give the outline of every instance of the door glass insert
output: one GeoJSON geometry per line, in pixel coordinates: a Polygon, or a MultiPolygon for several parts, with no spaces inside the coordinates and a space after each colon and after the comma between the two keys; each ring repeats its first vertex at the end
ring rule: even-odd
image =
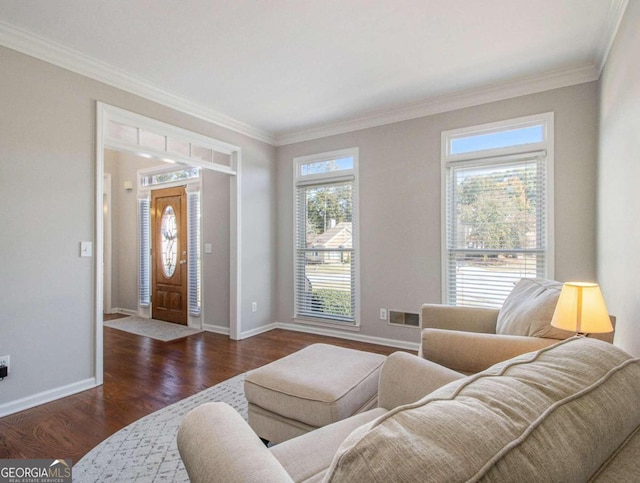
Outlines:
{"type": "Polygon", "coordinates": [[[163,212],[161,226],[161,230],[162,244],[161,248],[162,264],[163,270],[165,277],[169,278],[173,276],[176,267],[178,250],[177,243],[177,225],[175,213],[172,206],[166,206],[163,212]]]}

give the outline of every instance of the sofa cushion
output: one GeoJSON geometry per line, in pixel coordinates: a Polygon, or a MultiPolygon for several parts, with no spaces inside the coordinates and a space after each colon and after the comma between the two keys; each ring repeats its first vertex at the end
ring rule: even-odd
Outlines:
{"type": "Polygon", "coordinates": [[[269,448],[270,452],[274,455],[291,478],[297,482],[308,482],[316,480],[321,481],[340,445],[349,434],[358,427],[371,421],[387,412],[384,408],[375,408],[323,427],[284,442],[275,445],[269,448]]]}
{"type": "Polygon", "coordinates": [[[550,280],[523,278],[516,285],[505,301],[498,314],[496,329],[497,334],[537,337],[543,337],[557,339],[565,339],[576,334],[571,332],[558,329],[550,325],[551,321],[563,284],[559,282],[550,280]]]}
{"type": "Polygon", "coordinates": [[[607,462],[603,464],[591,481],[601,483],[610,483],[633,482],[638,481],[638,475],[640,475],[640,458],[637,457],[640,455],[640,425],[632,434],[617,451],[613,453],[607,462]]]}
{"type": "Polygon", "coordinates": [[[498,364],[477,375],[446,385],[416,403],[399,407],[373,422],[360,427],[345,440],[334,459],[324,481],[409,481],[426,478],[434,481],[587,481],[640,424],[640,362],[611,344],[589,338],[572,338],[498,364]]]}

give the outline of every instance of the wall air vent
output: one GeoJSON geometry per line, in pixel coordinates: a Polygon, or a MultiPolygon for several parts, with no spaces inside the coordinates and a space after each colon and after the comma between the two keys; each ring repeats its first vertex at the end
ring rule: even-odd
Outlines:
{"type": "Polygon", "coordinates": [[[420,318],[418,313],[412,313],[396,311],[391,310],[389,313],[389,323],[394,325],[398,325],[414,327],[420,327],[420,318]]]}

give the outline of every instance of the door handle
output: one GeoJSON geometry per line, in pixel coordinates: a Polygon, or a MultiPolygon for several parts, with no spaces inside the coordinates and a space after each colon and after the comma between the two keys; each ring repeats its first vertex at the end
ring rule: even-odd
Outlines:
{"type": "Polygon", "coordinates": [[[182,265],[186,263],[186,260],[180,260],[180,264],[182,265]]]}

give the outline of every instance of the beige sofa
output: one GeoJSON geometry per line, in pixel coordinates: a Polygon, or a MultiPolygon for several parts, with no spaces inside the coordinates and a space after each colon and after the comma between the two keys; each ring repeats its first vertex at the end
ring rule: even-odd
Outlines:
{"type": "Polygon", "coordinates": [[[379,407],[306,434],[270,448],[265,447],[238,413],[224,403],[208,403],[185,416],[178,434],[178,447],[192,482],[235,481],[251,482],[320,481],[332,482],[461,481],[599,481],[637,481],[640,465],[640,362],[611,344],[589,338],[572,338],[498,364],[468,378],[418,357],[400,353],[391,354],[381,370],[379,407]]]}

